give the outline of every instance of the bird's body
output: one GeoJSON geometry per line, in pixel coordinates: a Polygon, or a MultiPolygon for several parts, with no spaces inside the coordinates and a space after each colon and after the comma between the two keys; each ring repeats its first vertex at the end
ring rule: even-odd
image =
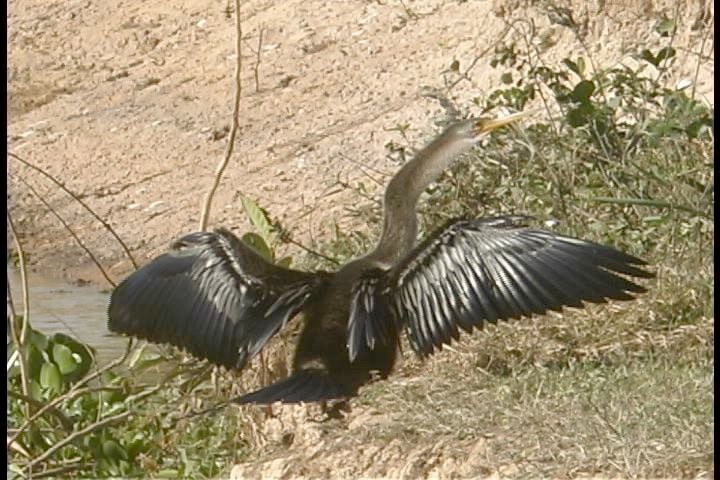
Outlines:
{"type": "Polygon", "coordinates": [[[396,356],[398,335],[379,346],[370,354],[351,362],[348,355],[347,343],[348,321],[350,314],[350,304],[347,299],[351,298],[353,288],[364,273],[368,271],[368,263],[364,258],[347,264],[340,269],[327,284],[326,288],[310,299],[304,311],[304,327],[299,338],[292,367],[294,372],[312,369],[321,372],[327,372],[328,378],[347,396],[355,395],[359,387],[369,381],[374,374],[384,378],[389,375],[394,365],[396,356]]]}
{"type": "Polygon", "coordinates": [[[112,294],[108,323],[110,330],[180,347],[199,357],[229,368],[241,368],[285,325],[301,312],[305,322],[297,344],[290,377],[240,398],[238,403],[311,402],[354,396],[370,379],[388,377],[395,363],[401,332],[405,329],[413,349],[421,356],[428,356],[467,332],[491,322],[559,310],[565,306],[582,307],[584,302],[604,303],[608,299],[628,300],[645,289],[621,276],[644,277],[653,276],[639,267],[645,262],[607,246],[526,227],[527,217],[511,216],[449,222],[418,245],[415,206],[424,189],[450,165],[457,155],[470,148],[488,131],[525,116],[520,113],[500,120],[470,119],[448,128],[393,177],[385,191],[384,228],[375,250],[342,266],[337,272],[302,272],[270,264],[226,230],[191,234],[175,242],[170,250],[128,277],[112,294]]]}

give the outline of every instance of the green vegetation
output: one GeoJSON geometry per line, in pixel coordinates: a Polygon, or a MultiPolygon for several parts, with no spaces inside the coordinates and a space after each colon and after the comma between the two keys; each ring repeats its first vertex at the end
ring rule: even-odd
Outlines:
{"type": "MultiPolygon", "coordinates": [[[[667,47],[637,52],[637,65],[590,71],[587,57],[566,58],[557,66],[547,66],[535,52],[512,43],[498,47],[493,64],[507,85],[475,101],[485,111],[502,104],[521,109],[540,99],[547,119],[496,134],[481,148],[456,165],[427,194],[420,209],[426,232],[450,217],[521,213],[536,215],[538,222],[559,219],[558,231],[610,244],[648,260],[658,276],[639,300],[491,327],[452,346],[453,354],[440,354],[423,364],[406,355],[395,381],[371,384],[353,404],[383,409],[394,421],[352,434],[372,439],[403,438],[414,444],[486,438],[485,461],[491,472],[506,466],[511,476],[575,477],[585,475],[660,477],[712,476],[713,465],[713,224],[712,109],[695,99],[692,92],[664,86],[676,58],[670,35],[667,47]]],[[[48,337],[32,329],[23,347],[24,375],[16,361],[8,374],[8,435],[23,429],[9,454],[10,470],[21,476],[136,476],[209,478],[225,473],[257,444],[253,413],[235,408],[224,409],[220,415],[191,415],[281,374],[290,333],[283,333],[273,347],[281,360],[269,366],[263,357],[240,376],[183,360],[176,352],[152,353],[141,347],[104,372],[95,365],[91,349],[63,335],[48,337]],[[147,370],[154,371],[155,381],[144,380],[147,370]],[[160,365],[170,365],[170,371],[156,371],[160,365]]],[[[373,198],[353,210],[371,229],[363,233],[336,230],[335,239],[314,247],[343,261],[370,248],[381,225],[380,202],[360,184],[357,193],[373,198]]],[[[288,235],[257,205],[245,197],[242,203],[257,231],[243,239],[272,261],[289,265],[291,258],[275,259],[275,246],[288,235]]],[[[334,268],[329,260],[307,255],[302,266],[334,268]]],[[[667,21],[658,23],[657,35],[665,35],[675,26],[667,21]]],[[[403,154],[404,146],[388,145],[391,156],[403,154]]]]}
{"type": "MultiPolygon", "coordinates": [[[[178,351],[152,350],[146,345],[133,349],[130,342],[125,356],[102,368],[96,365],[92,349],[63,334],[48,336],[30,328],[22,348],[25,353],[23,365],[18,362],[14,342],[8,352],[9,427],[8,438],[17,436],[11,451],[10,471],[22,477],[42,478],[59,476],[102,477],[215,478],[249,452],[247,439],[252,429],[252,419],[236,409],[227,409],[220,415],[193,415],[239,393],[232,373],[215,370],[204,362],[186,358],[178,351]]],[[[260,234],[247,234],[243,239],[261,254],[274,261],[274,249],[269,246],[273,239],[267,214],[251,200],[243,198],[243,207],[260,234]]],[[[22,316],[15,316],[16,332],[22,329],[22,316]]],[[[292,258],[286,257],[277,261],[289,266],[292,258]]]]}

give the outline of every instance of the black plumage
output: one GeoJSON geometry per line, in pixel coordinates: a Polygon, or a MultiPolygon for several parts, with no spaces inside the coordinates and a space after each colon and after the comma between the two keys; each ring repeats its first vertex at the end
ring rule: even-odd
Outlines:
{"type": "Polygon", "coordinates": [[[451,221],[416,245],[415,205],[422,191],[462,152],[472,147],[487,132],[526,115],[518,114],[498,120],[472,119],[453,125],[400,170],[391,181],[385,193],[385,223],[381,240],[372,252],[343,266],[336,272],[302,272],[271,264],[225,229],[190,234],[173,243],[171,249],[132,274],[111,294],[108,326],[109,330],[179,347],[200,358],[228,368],[240,369],[281,329],[302,311],[305,323],[297,345],[290,377],[237,399],[238,403],[311,402],[354,396],[362,385],[377,377],[384,378],[391,373],[397,354],[400,334],[404,329],[414,350],[424,358],[460,337],[489,323],[521,317],[612,300],[629,300],[646,290],[628,278],[650,278],[642,260],[603,245],[528,227],[528,217],[511,216],[451,221]]]}

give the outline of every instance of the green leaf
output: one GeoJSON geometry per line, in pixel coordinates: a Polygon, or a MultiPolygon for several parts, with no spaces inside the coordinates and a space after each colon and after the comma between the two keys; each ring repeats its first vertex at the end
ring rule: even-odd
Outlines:
{"type": "Polygon", "coordinates": [[[658,64],[663,61],[666,61],[676,56],[676,51],[674,48],[670,47],[663,47],[656,55],[656,57],[658,61],[658,64]]]}
{"type": "Polygon", "coordinates": [[[127,460],[128,456],[126,450],[116,441],[111,439],[103,442],[102,446],[102,450],[105,457],[111,460],[117,461],[118,460],[127,460]]]}
{"type": "Polygon", "coordinates": [[[642,50],[639,56],[656,67],[659,67],[660,63],[676,56],[676,50],[671,47],[664,47],[657,52],[657,54],[653,54],[650,50],[646,49],[642,50]]]}
{"type": "MultiPolygon", "coordinates": [[[[56,333],[49,338],[53,346],[53,358],[60,368],[61,373],[65,376],[65,380],[71,383],[78,380],[88,373],[94,362],[94,350],[90,347],[63,333],[56,333]],[[63,368],[69,368],[70,364],[62,365],[55,357],[55,350],[57,346],[64,347],[70,351],[70,358],[75,366],[72,370],[67,371],[63,368]]],[[[65,351],[61,347],[59,350],[65,351]]]]}
{"type": "Polygon", "coordinates": [[[38,331],[31,328],[29,333],[30,343],[34,345],[40,352],[44,352],[47,350],[49,342],[48,338],[43,334],[38,331]]]}
{"type": "Polygon", "coordinates": [[[576,62],[579,72],[579,76],[583,76],[586,69],[586,65],[584,60],[582,57],[578,57],[577,62],[576,62]]]}
{"type": "Polygon", "coordinates": [[[260,255],[267,260],[272,263],[274,262],[274,257],[273,253],[265,241],[261,236],[251,232],[248,232],[241,237],[243,241],[260,255]]]}
{"type": "Polygon", "coordinates": [[[266,211],[263,209],[255,202],[248,197],[241,195],[241,200],[243,207],[251,222],[259,232],[259,233],[266,242],[269,243],[272,230],[270,219],[266,211]]]}
{"type": "Polygon", "coordinates": [[[582,126],[589,123],[591,117],[595,111],[591,103],[584,103],[579,106],[568,111],[567,116],[568,123],[574,128],[582,126]]]}
{"type": "Polygon", "coordinates": [[[676,28],[676,23],[674,20],[665,18],[658,23],[655,28],[656,32],[663,36],[669,36],[673,34],[676,28]]]}
{"type": "Polygon", "coordinates": [[[589,80],[583,80],[576,85],[570,95],[573,100],[580,103],[587,103],[595,90],[595,86],[593,82],[589,80]]]}
{"type": "Polygon", "coordinates": [[[710,131],[712,124],[707,122],[709,121],[702,119],[704,120],[700,120],[690,123],[685,129],[685,133],[691,138],[696,138],[705,131],[710,131]]]}
{"type": "Polygon", "coordinates": [[[511,72],[506,72],[502,74],[500,78],[501,82],[505,84],[511,84],[513,80],[511,72]]]}
{"type": "Polygon", "coordinates": [[[286,256],[276,262],[276,265],[286,268],[289,268],[292,262],[292,257],[290,256],[286,256]]]}
{"type": "Polygon", "coordinates": [[[653,65],[657,67],[657,66],[659,62],[658,60],[649,49],[645,49],[640,52],[640,57],[653,65]]]}
{"type": "Polygon", "coordinates": [[[99,397],[100,401],[109,404],[120,402],[124,400],[128,396],[125,392],[119,389],[114,389],[112,390],[104,390],[100,392],[99,397]]]}
{"type": "Polygon", "coordinates": [[[583,57],[578,57],[577,61],[573,61],[568,58],[564,59],[563,62],[571,71],[575,73],[582,78],[584,75],[585,67],[585,63],[583,57]]]}
{"type": "Polygon", "coordinates": [[[141,432],[127,432],[125,437],[125,441],[126,449],[129,459],[135,458],[138,454],[147,450],[150,448],[150,443],[145,432],[139,431],[141,432]]]}
{"type": "Polygon", "coordinates": [[[34,379],[39,380],[40,370],[42,366],[45,362],[50,361],[49,357],[45,351],[40,351],[33,343],[27,345],[28,351],[28,361],[27,359],[29,374],[28,372],[29,377],[34,379]]]}
{"type": "Polygon", "coordinates": [[[62,377],[58,368],[54,363],[44,363],[41,369],[40,376],[40,385],[43,387],[49,388],[58,394],[62,389],[62,377]]]}
{"type": "Polygon", "coordinates": [[[41,387],[36,379],[32,378],[29,383],[29,392],[31,397],[36,400],[40,401],[44,400],[41,387]]]}
{"type": "Polygon", "coordinates": [[[114,383],[119,383],[122,381],[122,377],[121,377],[114,372],[110,370],[109,370],[102,373],[100,378],[101,378],[103,384],[106,385],[110,385],[114,383]]]}
{"type": "Polygon", "coordinates": [[[53,360],[59,368],[60,373],[64,375],[71,373],[77,369],[80,363],[73,358],[73,352],[67,346],[60,344],[55,344],[53,347],[53,360]]]}

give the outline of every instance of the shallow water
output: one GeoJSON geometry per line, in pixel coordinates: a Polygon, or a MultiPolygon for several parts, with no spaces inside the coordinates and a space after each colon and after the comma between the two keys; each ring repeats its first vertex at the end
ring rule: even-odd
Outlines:
{"type": "MultiPolygon", "coordinates": [[[[111,334],[106,328],[109,293],[104,293],[92,286],[77,286],[29,272],[28,277],[29,286],[30,320],[32,327],[47,335],[59,332],[67,334],[95,348],[98,364],[103,365],[116,358],[124,352],[127,342],[124,337],[111,334]]],[[[8,266],[7,272],[16,313],[22,313],[23,309],[21,279],[19,270],[8,266]]]]}

